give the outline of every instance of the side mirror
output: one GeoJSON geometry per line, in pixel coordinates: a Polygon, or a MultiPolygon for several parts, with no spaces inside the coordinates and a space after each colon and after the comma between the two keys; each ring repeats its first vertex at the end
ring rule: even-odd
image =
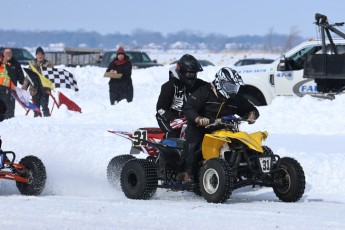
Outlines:
{"type": "Polygon", "coordinates": [[[157,60],[154,60],[151,62],[156,63],[157,63],[157,60]]]}
{"type": "Polygon", "coordinates": [[[287,70],[286,65],[286,59],[284,55],[282,55],[280,59],[280,61],[277,67],[277,71],[285,71],[287,70]]]}

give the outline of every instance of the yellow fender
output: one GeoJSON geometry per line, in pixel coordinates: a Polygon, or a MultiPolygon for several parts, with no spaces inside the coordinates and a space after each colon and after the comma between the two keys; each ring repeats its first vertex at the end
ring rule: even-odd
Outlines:
{"type": "Polygon", "coordinates": [[[261,132],[260,131],[249,134],[245,132],[234,132],[226,130],[221,130],[213,132],[212,134],[205,134],[202,145],[202,150],[203,158],[206,160],[219,157],[221,147],[227,142],[231,143],[233,139],[239,140],[250,148],[258,152],[263,153],[262,141],[266,139],[268,135],[267,131],[261,132]]]}

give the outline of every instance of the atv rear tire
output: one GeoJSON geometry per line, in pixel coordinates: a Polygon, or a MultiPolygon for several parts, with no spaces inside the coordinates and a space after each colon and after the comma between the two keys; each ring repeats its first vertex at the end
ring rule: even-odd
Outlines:
{"type": "Polygon", "coordinates": [[[120,187],[120,179],[121,171],[124,165],[127,161],[136,158],[132,155],[120,155],[111,159],[107,167],[107,178],[110,184],[116,187],[120,187]]]}
{"type": "Polygon", "coordinates": [[[200,171],[200,176],[199,180],[200,190],[203,196],[208,202],[213,203],[222,203],[227,201],[231,194],[233,189],[233,183],[235,180],[235,175],[233,170],[230,166],[225,160],[221,159],[209,159],[205,164],[200,171]]]}
{"type": "Polygon", "coordinates": [[[122,190],[126,196],[131,199],[148,199],[152,197],[155,193],[157,189],[158,185],[157,169],[154,163],[149,161],[145,159],[133,159],[126,162],[121,173],[121,186],[122,190]]]}
{"type": "Polygon", "coordinates": [[[280,161],[278,168],[282,169],[273,174],[274,182],[280,184],[281,186],[277,186],[273,187],[274,192],[279,199],[284,202],[295,202],[299,200],[304,193],[305,187],[305,177],[303,169],[299,163],[295,159],[287,157],[283,157],[280,161]]]}
{"type": "Polygon", "coordinates": [[[44,189],[47,177],[45,167],[40,159],[34,156],[27,156],[23,158],[22,158],[19,163],[25,167],[19,175],[23,177],[28,179],[29,181],[28,183],[18,182],[17,180],[16,185],[21,194],[26,195],[40,195],[43,190],[44,189]]]}

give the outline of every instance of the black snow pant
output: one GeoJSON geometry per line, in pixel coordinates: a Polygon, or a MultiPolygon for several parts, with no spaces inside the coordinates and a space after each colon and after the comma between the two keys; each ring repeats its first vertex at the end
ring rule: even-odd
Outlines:
{"type": "Polygon", "coordinates": [[[15,97],[14,99],[11,95],[10,102],[10,107],[8,108],[9,110],[9,117],[15,117],[15,101],[16,103],[15,97]]]}
{"type": "Polygon", "coordinates": [[[3,115],[4,120],[5,119],[8,119],[14,117],[14,111],[15,99],[12,97],[10,88],[4,86],[0,86],[0,100],[2,100],[6,107],[6,111],[3,115]]]}
{"type": "Polygon", "coordinates": [[[170,121],[168,121],[163,118],[158,114],[156,114],[156,118],[159,126],[166,134],[165,134],[164,138],[180,138],[181,128],[179,129],[173,129],[170,125],[170,121]]]}
{"type": "Polygon", "coordinates": [[[185,134],[186,141],[185,144],[178,166],[178,172],[181,172],[186,171],[189,175],[190,176],[194,176],[192,177],[197,178],[198,173],[198,169],[197,171],[199,161],[202,160],[202,154],[201,150],[202,142],[203,138],[206,133],[206,132],[205,128],[201,127],[201,128],[196,127],[194,124],[188,124],[185,134]]]}
{"type": "Polygon", "coordinates": [[[5,111],[6,113],[7,108],[6,104],[0,99],[0,122],[4,120],[5,119],[4,117],[5,111]]]}
{"type": "MultiPolygon", "coordinates": [[[[50,116],[50,111],[48,106],[49,104],[49,94],[45,91],[43,91],[39,90],[32,98],[34,103],[38,108],[42,107],[43,115],[43,116],[48,117],[50,116]]],[[[35,117],[40,116],[42,116],[39,112],[35,112],[35,117]]]]}

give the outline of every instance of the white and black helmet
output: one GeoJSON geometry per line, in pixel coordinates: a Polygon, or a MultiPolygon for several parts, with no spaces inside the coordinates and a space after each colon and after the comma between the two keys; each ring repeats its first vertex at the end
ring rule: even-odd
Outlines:
{"type": "Polygon", "coordinates": [[[234,70],[228,67],[223,67],[217,72],[215,76],[215,80],[212,82],[217,92],[223,96],[228,99],[234,96],[238,93],[239,90],[241,85],[245,85],[240,75],[234,70]]]}

